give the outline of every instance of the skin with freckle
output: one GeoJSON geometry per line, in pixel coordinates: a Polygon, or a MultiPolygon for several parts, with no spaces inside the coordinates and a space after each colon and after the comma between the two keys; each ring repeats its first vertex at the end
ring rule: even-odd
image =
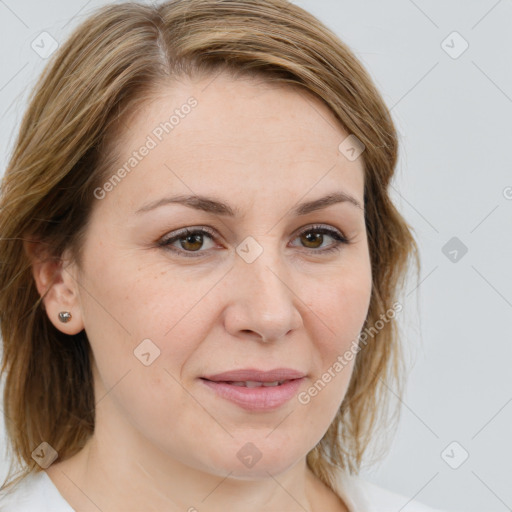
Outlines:
{"type": "Polygon", "coordinates": [[[93,350],[96,401],[96,432],[81,452],[65,461],[54,463],[47,471],[68,501],[83,510],[97,510],[63,475],[80,484],[102,510],[144,510],[145,496],[151,494],[154,510],[184,510],[196,504],[198,510],[219,511],[242,493],[247,497],[247,511],[265,494],[268,510],[303,510],[296,501],[345,511],[343,504],[306,468],[305,457],[326,432],[345,395],[352,372],[352,360],[312,401],[303,405],[295,397],[274,411],[251,413],[218,396],[201,381],[201,376],[237,368],[294,368],[307,374],[298,391],[307,390],[357,338],[368,312],[372,279],[363,210],[346,201],[299,217],[289,213],[296,204],[343,190],[363,204],[364,176],[362,159],[349,161],[336,149],[346,135],[325,105],[302,91],[219,75],[216,79],[185,81],[162,89],[157,100],[134,113],[119,144],[119,163],[124,162],[166,116],[193,96],[198,105],[112,190],[95,203],[85,243],[82,270],[70,263],[61,277],[75,296],[80,320],[77,329],[85,328],[93,350]],[[136,210],[155,200],[176,194],[212,196],[238,210],[236,217],[214,215],[176,203],[137,214],[136,210]],[[165,247],[158,242],[185,228],[208,228],[215,236],[204,236],[197,242],[182,240],[165,247]],[[235,250],[250,235],[264,251],[249,264],[235,250]],[[159,349],[159,356],[146,367],[133,352],[147,338],[159,349]],[[350,240],[329,251],[337,240],[328,234],[315,238],[300,234],[315,224],[333,230],[350,240]],[[262,457],[253,467],[246,467],[236,454],[251,442],[262,457]],[[202,507],[200,501],[216,487],[202,507]]]}

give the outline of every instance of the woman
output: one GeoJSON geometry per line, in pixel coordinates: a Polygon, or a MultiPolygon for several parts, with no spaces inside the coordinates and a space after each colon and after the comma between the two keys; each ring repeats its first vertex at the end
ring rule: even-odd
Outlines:
{"type": "MultiPolygon", "coordinates": [[[[390,200],[387,190],[397,160],[397,137],[393,122],[372,81],[350,50],[312,15],[284,0],[177,0],[154,6],[129,3],[106,6],[87,19],[58,51],[34,90],[2,187],[0,312],[4,351],[6,429],[22,473],[4,485],[1,510],[116,511],[166,510],[329,511],[398,510],[408,501],[357,476],[371,442],[392,426],[383,381],[401,386],[403,370],[395,318],[403,306],[397,299],[410,257],[418,252],[409,228],[390,200]]],[[[412,499],[407,510],[433,510],[412,499]]]]}

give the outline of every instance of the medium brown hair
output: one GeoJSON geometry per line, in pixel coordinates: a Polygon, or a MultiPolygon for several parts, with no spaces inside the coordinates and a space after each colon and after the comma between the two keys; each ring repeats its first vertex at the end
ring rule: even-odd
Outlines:
{"type": "MultiPolygon", "coordinates": [[[[40,470],[30,455],[41,442],[47,441],[63,460],[79,452],[94,431],[94,399],[90,347],[85,330],[71,337],[57,330],[49,320],[35,285],[28,256],[22,241],[36,239],[43,241],[47,256],[58,261],[66,248],[80,264],[85,233],[95,199],[93,191],[109,177],[113,160],[111,148],[124,118],[163,85],[168,87],[176,77],[213,76],[219,72],[258,77],[269,83],[289,85],[316,96],[333,112],[343,129],[363,142],[365,218],[373,279],[371,299],[365,326],[372,328],[396,300],[404,282],[410,258],[414,253],[419,270],[418,250],[410,228],[391,202],[388,188],[396,166],[398,147],[397,134],[390,114],[370,77],[351,50],[329,29],[308,12],[284,0],[177,0],[151,6],[128,2],[100,8],[77,28],[51,59],[32,92],[1,187],[0,250],[0,318],[3,347],[2,375],[6,373],[4,396],[6,430],[15,458],[22,467],[22,474],[2,488],[6,488],[31,471],[40,470]]],[[[337,467],[357,474],[371,440],[392,426],[388,417],[389,386],[401,395],[404,371],[398,324],[393,317],[368,339],[357,354],[348,390],[334,420],[320,442],[307,455],[308,466],[333,490],[337,467]]]]}

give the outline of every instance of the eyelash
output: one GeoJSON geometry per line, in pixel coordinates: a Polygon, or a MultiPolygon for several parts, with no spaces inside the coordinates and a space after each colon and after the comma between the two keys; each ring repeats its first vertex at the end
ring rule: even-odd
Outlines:
{"type": "MultiPolygon", "coordinates": [[[[184,257],[201,257],[201,253],[204,253],[208,251],[187,251],[173,247],[171,244],[192,235],[206,235],[215,241],[215,234],[211,229],[204,227],[194,229],[186,228],[170,237],[165,237],[158,242],[158,246],[164,248],[184,257]]],[[[311,251],[322,254],[329,254],[333,252],[341,250],[341,246],[350,244],[352,241],[336,230],[320,225],[314,225],[298,233],[296,238],[308,233],[314,232],[331,236],[336,241],[332,246],[326,249],[311,249],[311,251]]]]}

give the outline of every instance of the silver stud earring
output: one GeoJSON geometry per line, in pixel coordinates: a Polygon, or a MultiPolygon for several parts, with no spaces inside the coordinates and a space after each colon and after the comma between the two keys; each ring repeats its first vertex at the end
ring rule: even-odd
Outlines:
{"type": "Polygon", "coordinates": [[[70,312],[64,311],[60,312],[59,313],[59,320],[64,323],[66,323],[70,320],[72,316],[70,312]]]}

